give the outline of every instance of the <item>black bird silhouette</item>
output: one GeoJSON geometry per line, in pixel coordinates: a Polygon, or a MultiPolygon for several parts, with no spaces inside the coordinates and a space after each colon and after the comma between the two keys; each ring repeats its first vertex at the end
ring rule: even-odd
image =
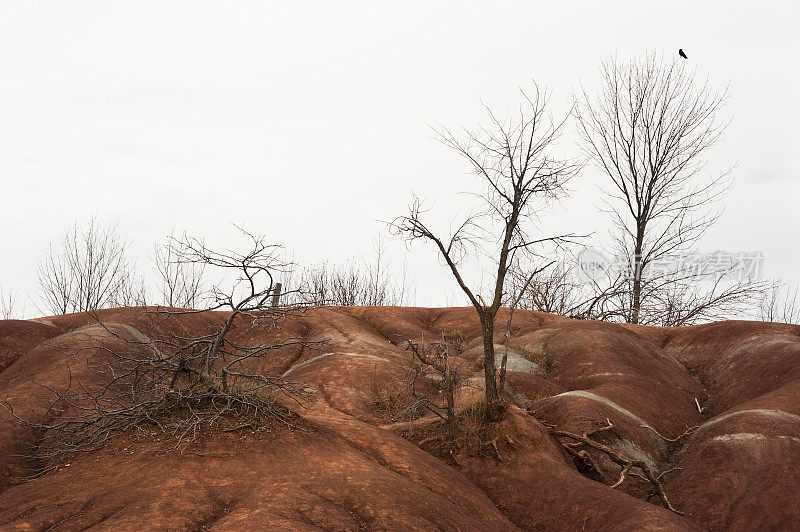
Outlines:
{"type": "Polygon", "coordinates": [[[683,50],[684,49],[679,49],[679,56],[685,59],[689,59],[683,50]]]}

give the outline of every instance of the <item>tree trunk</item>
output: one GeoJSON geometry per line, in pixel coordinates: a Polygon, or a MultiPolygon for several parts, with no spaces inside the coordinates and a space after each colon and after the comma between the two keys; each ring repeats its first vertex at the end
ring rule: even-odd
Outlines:
{"type": "Polygon", "coordinates": [[[502,417],[503,409],[502,400],[497,385],[494,344],[494,316],[490,316],[485,313],[481,318],[484,346],[484,364],[485,386],[486,408],[486,416],[489,421],[497,421],[502,417]]]}
{"type": "Polygon", "coordinates": [[[631,318],[629,323],[639,324],[640,318],[641,296],[642,272],[643,267],[642,264],[643,241],[644,230],[640,227],[637,231],[637,236],[634,254],[634,277],[633,281],[631,318]]]}
{"type": "Polygon", "coordinates": [[[638,272],[640,267],[639,264],[639,260],[637,257],[636,262],[636,270],[634,276],[632,295],[633,300],[632,303],[631,316],[630,323],[635,324],[639,324],[639,318],[641,302],[641,277],[638,272]]]}
{"type": "Polygon", "coordinates": [[[455,420],[455,385],[449,359],[449,353],[445,352],[445,388],[446,398],[447,418],[447,422],[452,425],[455,420]]]}

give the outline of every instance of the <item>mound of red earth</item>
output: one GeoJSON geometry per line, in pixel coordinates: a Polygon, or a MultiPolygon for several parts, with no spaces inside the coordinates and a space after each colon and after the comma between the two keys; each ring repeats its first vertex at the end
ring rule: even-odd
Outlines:
{"type": "MultiPolygon", "coordinates": [[[[149,336],[141,309],[114,309],[25,321],[0,321],[0,423],[0,530],[158,529],[290,530],[787,530],[800,528],[800,326],[731,321],[684,328],[653,328],[571,320],[547,314],[517,311],[511,333],[507,397],[512,404],[494,432],[489,452],[460,452],[448,457],[429,452],[413,429],[436,423],[426,419],[392,422],[376,404],[382,395],[404,386],[410,354],[403,349],[405,340],[456,335],[465,343],[456,361],[469,378],[458,400],[462,409],[480,396],[482,347],[476,314],[471,308],[323,308],[283,323],[278,331],[233,330],[238,339],[258,346],[289,334],[326,342],[322,348],[276,350],[250,368],[312,386],[317,392],[312,403],[288,405],[302,418],[302,426],[255,432],[244,429],[198,437],[181,451],[161,452],[151,442],[123,434],[99,450],[75,456],[37,479],[19,481],[41,464],[23,451],[41,435],[18,419],[34,420],[49,399],[44,387],[57,390],[92,373],[83,350],[70,349],[90,340],[112,342],[119,335],[149,336]],[[621,456],[643,461],[659,473],[668,499],[683,516],[663,508],[643,478],[631,473],[614,489],[621,468],[599,451],[590,455],[596,467],[589,471],[571,456],[550,429],[583,434],[612,424],[594,437],[621,456]]],[[[200,330],[223,319],[221,312],[175,317],[183,331],[200,330]]],[[[501,326],[495,342],[503,344],[501,326]]]]}

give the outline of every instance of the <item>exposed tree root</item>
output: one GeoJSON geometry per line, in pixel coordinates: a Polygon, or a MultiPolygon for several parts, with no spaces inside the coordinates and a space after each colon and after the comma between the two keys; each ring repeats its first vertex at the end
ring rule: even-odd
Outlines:
{"type": "Polygon", "coordinates": [[[642,427],[648,429],[661,438],[666,441],[672,443],[677,442],[683,438],[690,435],[694,433],[695,430],[699,428],[699,425],[694,426],[687,429],[680,435],[675,438],[669,438],[663,435],[658,432],[653,428],[647,425],[642,425],[642,427]]]}
{"type": "MultiPolygon", "coordinates": [[[[613,428],[613,424],[608,420],[606,425],[587,434],[581,435],[553,428],[549,428],[550,433],[557,437],[570,438],[573,442],[560,442],[569,453],[586,461],[599,473],[599,468],[586,449],[578,449],[582,446],[590,447],[607,455],[610,459],[621,467],[619,479],[610,486],[616,488],[622,484],[628,474],[640,476],[648,481],[652,485],[654,494],[658,496],[663,506],[667,509],[679,515],[684,515],[671,505],[663,488],[661,478],[667,473],[674,471],[674,469],[662,472],[653,471],[644,461],[624,457],[605,445],[591,439],[590,436],[613,428]],[[631,470],[637,468],[643,473],[639,475],[631,470]]],[[[684,434],[675,440],[680,439],[684,434]]]]}

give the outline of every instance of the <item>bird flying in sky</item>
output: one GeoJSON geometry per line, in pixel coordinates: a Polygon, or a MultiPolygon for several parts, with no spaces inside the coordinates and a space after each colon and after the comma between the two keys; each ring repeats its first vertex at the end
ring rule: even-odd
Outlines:
{"type": "Polygon", "coordinates": [[[679,56],[685,59],[689,59],[683,50],[684,49],[679,49],[679,56]]]}

